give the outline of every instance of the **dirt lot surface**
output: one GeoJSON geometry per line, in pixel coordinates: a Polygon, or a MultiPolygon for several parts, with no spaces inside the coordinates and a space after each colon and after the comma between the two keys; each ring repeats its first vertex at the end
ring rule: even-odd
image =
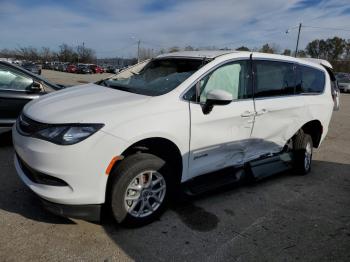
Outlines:
{"type": "MultiPolygon", "coordinates": [[[[57,217],[42,208],[36,196],[24,186],[17,176],[13,164],[13,148],[8,134],[0,136],[0,261],[201,261],[350,261],[350,94],[341,96],[341,111],[334,113],[328,136],[315,155],[311,174],[303,177],[294,175],[289,172],[249,185],[230,189],[193,199],[187,203],[174,205],[163,215],[159,221],[139,229],[124,229],[108,221],[101,225],[79,220],[73,220],[57,217]]],[[[48,72],[43,72],[47,77],[51,78],[48,72]]],[[[73,81],[80,81],[78,77],[73,81]]]]}
{"type": "Polygon", "coordinates": [[[75,74],[69,73],[50,70],[42,70],[42,76],[54,83],[71,86],[74,85],[78,85],[87,83],[91,82],[95,82],[99,80],[104,79],[108,77],[114,75],[109,73],[97,74],[75,74]]]}

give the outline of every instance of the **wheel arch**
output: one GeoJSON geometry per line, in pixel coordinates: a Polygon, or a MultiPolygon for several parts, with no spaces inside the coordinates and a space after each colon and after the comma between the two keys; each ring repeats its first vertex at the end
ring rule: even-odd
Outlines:
{"type": "MultiPolygon", "coordinates": [[[[175,181],[180,184],[183,171],[183,161],[181,152],[179,148],[175,143],[170,140],[166,138],[160,137],[152,137],[143,139],[134,143],[124,150],[121,155],[125,158],[131,155],[139,153],[146,153],[153,154],[161,158],[172,165],[173,171],[174,169],[175,181]]],[[[107,181],[106,192],[106,198],[111,186],[112,177],[113,172],[123,160],[114,163],[107,181]]]]}
{"type": "Polygon", "coordinates": [[[305,133],[309,134],[311,136],[313,144],[313,147],[318,148],[320,144],[322,135],[323,133],[323,127],[320,121],[318,120],[313,120],[304,124],[300,129],[301,130],[305,133]]]}

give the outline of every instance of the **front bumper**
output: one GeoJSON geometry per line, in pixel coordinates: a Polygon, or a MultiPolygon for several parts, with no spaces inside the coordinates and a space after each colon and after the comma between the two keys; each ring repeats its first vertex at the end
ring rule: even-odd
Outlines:
{"type": "Polygon", "coordinates": [[[43,207],[52,213],[53,213],[60,216],[66,217],[86,220],[91,221],[100,221],[102,205],[98,204],[92,205],[68,205],[53,203],[41,198],[41,200],[43,207]]]}
{"type": "Polygon", "coordinates": [[[69,205],[88,205],[103,204],[105,201],[106,188],[108,177],[105,172],[112,158],[121,153],[117,151],[124,147],[124,142],[103,132],[98,132],[87,139],[77,144],[69,146],[62,146],[51,143],[47,141],[20,135],[14,126],[12,134],[14,147],[18,157],[15,155],[15,167],[19,176],[26,185],[35,193],[47,201],[58,204],[69,205]],[[41,183],[26,174],[26,170],[21,165],[20,161],[26,164],[26,166],[38,173],[64,181],[66,184],[57,186],[41,183]]]}

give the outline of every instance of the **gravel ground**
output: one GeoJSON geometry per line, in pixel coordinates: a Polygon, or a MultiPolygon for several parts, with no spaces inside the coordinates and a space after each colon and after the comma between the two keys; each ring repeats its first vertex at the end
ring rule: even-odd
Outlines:
{"type": "Polygon", "coordinates": [[[62,72],[50,70],[42,70],[42,76],[54,83],[71,86],[74,85],[78,85],[87,83],[91,82],[95,82],[99,80],[104,79],[108,77],[114,75],[109,73],[97,74],[77,74],[62,72]]]}
{"type": "Polygon", "coordinates": [[[193,199],[187,203],[174,205],[163,215],[159,221],[139,229],[125,229],[106,221],[101,225],[78,220],[72,220],[58,217],[44,210],[33,193],[21,183],[15,172],[13,165],[13,150],[9,135],[1,135],[0,159],[0,261],[191,261],[350,261],[350,95],[343,94],[341,98],[342,107],[340,111],[334,113],[329,133],[321,148],[315,152],[312,172],[304,177],[293,175],[289,172],[250,185],[224,190],[193,199]]]}

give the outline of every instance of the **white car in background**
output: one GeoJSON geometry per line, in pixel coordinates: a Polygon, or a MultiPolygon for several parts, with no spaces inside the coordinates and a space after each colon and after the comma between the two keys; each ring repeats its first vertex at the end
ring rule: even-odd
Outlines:
{"type": "Polygon", "coordinates": [[[348,93],[350,92],[350,74],[344,73],[338,73],[337,72],[336,77],[338,81],[338,85],[341,92],[348,93]]]}
{"type": "Polygon", "coordinates": [[[285,56],[258,53],[227,51],[193,51],[166,54],[129,68],[115,76],[97,83],[74,87],[48,95],[28,104],[13,129],[13,140],[16,153],[15,166],[20,177],[28,187],[41,197],[46,207],[56,213],[67,216],[95,220],[99,218],[102,204],[110,208],[116,222],[135,225],[143,225],[156,219],[164,209],[170,196],[174,196],[181,185],[186,186],[187,193],[196,194],[229,183],[234,183],[248,176],[258,179],[293,167],[299,175],[310,172],[313,148],[318,148],[327,133],[334,105],[331,86],[334,79],[331,70],[317,63],[285,56]],[[211,178],[207,184],[205,177],[211,178]]]}

